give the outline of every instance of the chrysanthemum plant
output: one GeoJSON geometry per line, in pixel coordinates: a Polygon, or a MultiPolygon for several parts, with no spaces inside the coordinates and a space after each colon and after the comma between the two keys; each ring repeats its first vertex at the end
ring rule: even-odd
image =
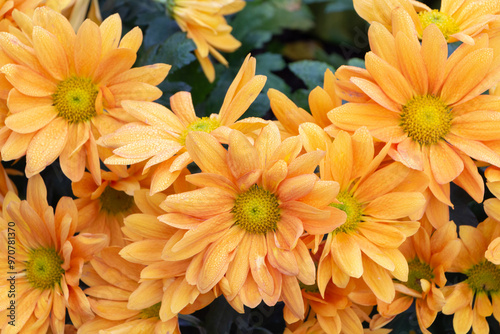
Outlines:
{"type": "Polygon", "coordinates": [[[3,161],[15,160],[0,169],[0,333],[237,333],[380,333],[418,331],[425,333],[457,332],[483,334],[500,331],[500,5],[498,1],[443,1],[438,11],[429,4],[406,0],[334,1],[159,1],[7,1],[0,6],[0,152],[3,161]],[[298,39],[291,31],[303,31],[298,39]],[[342,50],[341,55],[324,50],[342,50]],[[350,37],[354,46],[345,47],[350,37]]]}

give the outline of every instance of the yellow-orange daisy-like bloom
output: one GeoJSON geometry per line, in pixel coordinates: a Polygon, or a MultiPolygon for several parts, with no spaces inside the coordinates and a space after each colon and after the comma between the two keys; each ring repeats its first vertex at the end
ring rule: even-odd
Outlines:
{"type": "MultiPolygon", "coordinates": [[[[73,324],[77,327],[94,317],[87,299],[79,285],[83,264],[92,259],[93,255],[105,247],[107,240],[107,235],[83,233],[75,236],[78,214],[76,206],[71,198],[65,197],[60,199],[54,211],[47,203],[47,192],[41,176],[37,175],[28,181],[27,200],[21,201],[14,193],[9,192],[4,201],[3,216],[0,222],[1,229],[2,247],[9,245],[15,249],[14,263],[8,265],[7,250],[0,251],[1,269],[0,277],[4,283],[10,278],[10,283],[15,285],[15,310],[14,319],[9,319],[11,302],[7,298],[3,298],[0,303],[0,328],[2,333],[9,334],[29,331],[43,333],[50,327],[53,333],[63,334],[67,309],[73,324]],[[8,325],[10,320],[15,320],[15,326],[8,325]]],[[[3,283],[0,288],[0,293],[6,296],[11,286],[3,283]]]]}
{"type": "Polygon", "coordinates": [[[324,128],[332,124],[328,118],[327,113],[332,109],[341,105],[342,101],[337,95],[335,89],[335,76],[328,68],[324,75],[324,82],[323,87],[316,87],[310,93],[308,98],[311,114],[305,110],[296,106],[294,102],[289,99],[286,95],[274,89],[269,89],[267,94],[270,100],[271,110],[285,130],[288,136],[294,136],[299,134],[299,125],[306,122],[314,123],[324,128]]]}
{"type": "Polygon", "coordinates": [[[197,48],[195,54],[200,63],[207,78],[212,83],[215,78],[215,72],[214,67],[209,57],[211,55],[216,58],[219,62],[227,66],[228,62],[218,51],[232,52],[239,48],[241,43],[231,35],[232,27],[228,25],[224,16],[233,14],[243,9],[246,1],[240,0],[168,0],[167,9],[178,24],[182,31],[187,32],[187,37],[193,40],[197,48]]]}
{"type": "Polygon", "coordinates": [[[496,143],[500,138],[500,97],[481,95],[500,79],[500,54],[488,47],[488,36],[484,34],[477,38],[474,45],[462,44],[448,59],[446,41],[436,26],[431,25],[425,29],[421,46],[413,33],[414,29],[406,13],[400,9],[394,11],[394,21],[400,29],[392,34],[379,23],[372,24],[369,33],[372,51],[365,56],[366,70],[347,66],[339,68],[337,76],[351,81],[339,83],[343,98],[353,101],[331,111],[328,115],[334,125],[345,130],[352,131],[362,126],[367,126],[372,136],[381,141],[394,143],[389,155],[412,169],[424,171],[430,178],[429,186],[434,196],[442,202],[452,206],[449,197],[449,185],[452,181],[467,191],[476,201],[481,202],[484,195],[484,184],[475,164],[471,158],[500,166],[500,150],[496,143]]]}
{"type": "MultiPolygon", "coordinates": [[[[136,53],[142,41],[142,34],[139,28],[134,28],[121,39],[121,20],[117,14],[110,16],[99,26],[89,20],[85,21],[76,34],[66,18],[48,7],[41,7],[36,9],[32,20],[19,12],[16,18],[22,21],[23,33],[0,33],[0,47],[13,61],[0,68],[8,81],[14,88],[10,89],[7,101],[10,113],[5,120],[5,126],[0,130],[2,159],[7,160],[18,159],[26,154],[26,176],[30,177],[40,172],[59,157],[63,173],[75,182],[82,178],[86,165],[97,183],[101,181],[99,155],[95,139],[120,127],[132,119],[120,108],[122,99],[151,101],[160,97],[162,93],[156,86],[166,77],[170,65],[160,64],[131,69],[136,59],[136,53]]],[[[1,91],[6,85],[0,81],[1,91]]]]}
{"type": "Polygon", "coordinates": [[[78,232],[91,233],[103,233],[109,236],[110,246],[118,246],[123,247],[127,243],[121,229],[123,225],[123,219],[128,215],[139,211],[134,201],[134,192],[142,188],[149,188],[150,179],[148,174],[142,174],[142,166],[138,165],[134,165],[127,170],[127,174],[120,176],[112,172],[101,171],[102,181],[100,185],[96,185],[90,173],[85,173],[81,180],[72,184],[73,194],[78,197],[75,201],[79,214],[79,224],[77,228],[78,232]]]}
{"type": "Polygon", "coordinates": [[[395,290],[391,275],[402,281],[406,281],[408,276],[408,266],[403,254],[397,249],[406,239],[417,231],[419,226],[419,221],[405,221],[408,216],[417,219],[422,217],[425,199],[421,192],[427,187],[427,177],[421,172],[412,170],[397,161],[384,166],[380,166],[391,144],[387,144],[376,156],[372,137],[364,126],[357,130],[352,136],[343,131],[339,132],[333,143],[324,131],[313,123],[303,123],[299,129],[307,152],[313,152],[319,149],[328,152],[320,165],[320,175],[322,180],[332,180],[339,183],[340,189],[336,201],[329,203],[334,207],[345,212],[347,216],[346,222],[328,234],[319,262],[318,271],[318,289],[323,294],[330,279],[337,287],[346,287],[351,277],[362,278],[378,298],[388,303],[394,299],[395,290]]]}
{"type": "Polygon", "coordinates": [[[400,248],[408,262],[409,270],[407,282],[399,282],[395,283],[398,294],[392,303],[378,302],[378,310],[381,315],[390,320],[410,307],[415,299],[415,304],[418,323],[423,333],[430,333],[427,329],[434,321],[437,315],[441,310],[445,302],[444,296],[440,289],[445,285],[447,280],[445,274],[448,270],[459,253],[461,245],[456,233],[456,225],[451,221],[441,226],[431,234],[425,229],[421,227],[416,234],[406,240],[400,248]]]}
{"type": "MultiPolygon", "coordinates": [[[[108,333],[147,333],[162,334],[167,333],[180,334],[177,317],[172,318],[164,322],[160,320],[159,313],[162,301],[149,300],[150,295],[142,295],[143,291],[139,289],[140,273],[146,266],[128,262],[119,255],[121,248],[117,247],[107,247],[99,255],[94,257],[84,268],[81,280],[90,287],[84,291],[89,297],[89,301],[92,309],[95,313],[96,317],[82,325],[77,332],[81,334],[108,333]],[[138,310],[127,308],[128,301],[133,298],[137,299],[139,293],[144,305],[151,305],[138,310]]],[[[149,291],[162,295],[161,284],[154,286],[150,284],[144,284],[149,287],[149,291]]]]}
{"type": "Polygon", "coordinates": [[[447,300],[442,310],[443,314],[454,314],[453,326],[456,333],[467,333],[472,326],[473,333],[482,334],[490,333],[489,327],[486,317],[493,315],[497,321],[500,321],[500,266],[496,265],[485,258],[485,252],[490,242],[500,236],[500,223],[492,218],[488,218],[476,227],[464,225],[459,227],[459,234],[461,242],[461,250],[449,271],[459,272],[467,276],[466,280],[452,286],[446,286],[442,290],[447,300]]]}
{"type": "MultiPolygon", "coordinates": [[[[140,282],[129,297],[127,306],[129,310],[139,311],[153,306],[158,307],[159,317],[164,323],[176,318],[178,313],[189,314],[210,304],[216,296],[212,290],[201,295],[196,286],[188,284],[185,275],[191,259],[187,259],[179,261],[170,261],[162,259],[162,251],[179,230],[160,221],[157,217],[165,213],[158,205],[165,200],[166,195],[159,193],[150,196],[145,188],[135,192],[134,198],[141,212],[127,216],[124,221],[124,233],[132,242],[120,251],[120,255],[127,261],[146,266],[140,273],[140,282]]],[[[183,191],[191,190],[188,186],[187,188],[178,190],[183,191]]]]}
{"type": "Polygon", "coordinates": [[[344,222],[346,214],[327,205],[334,201],[339,185],[333,181],[321,181],[313,172],[325,153],[320,150],[298,156],[302,149],[302,143],[298,136],[288,138],[281,142],[278,127],[271,122],[260,133],[253,144],[240,132],[234,129],[229,136],[229,147],[227,151],[212,135],[202,132],[191,132],[186,139],[187,149],[202,172],[186,177],[187,181],[203,188],[192,191],[171,195],[162,203],[162,207],[169,213],[158,218],[166,224],[180,229],[169,241],[163,250],[162,258],[172,261],[192,258],[186,273],[187,283],[194,285],[203,293],[213,288],[220,282],[219,286],[230,302],[237,297],[245,306],[256,307],[262,300],[271,307],[281,298],[297,318],[304,318],[304,309],[298,280],[309,286],[315,282],[315,266],[303,241],[299,238],[305,231],[314,235],[321,235],[332,230],[344,222]]]}
{"type": "Polygon", "coordinates": [[[443,34],[448,43],[459,41],[469,44],[474,44],[473,38],[487,28],[492,23],[499,18],[500,10],[500,3],[497,1],[485,0],[481,1],[473,0],[442,0],[440,10],[430,8],[423,3],[417,1],[407,0],[353,0],[354,6],[356,11],[362,18],[371,23],[376,22],[381,23],[390,30],[391,28],[391,15],[393,10],[398,7],[403,8],[409,15],[416,27],[419,37],[422,38],[424,29],[431,24],[435,24],[443,34]]]}
{"type": "Polygon", "coordinates": [[[245,133],[251,132],[264,126],[268,122],[258,118],[248,118],[237,121],[244,113],[262,90],[266,81],[266,77],[261,75],[255,75],[255,58],[247,56],[238,73],[227,91],[223,104],[218,114],[213,114],[209,117],[197,118],[189,92],[180,92],[173,95],[170,99],[172,111],[156,103],[124,101],[123,105],[126,111],[141,122],[127,124],[113,133],[101,138],[100,143],[114,149],[114,155],[106,159],[104,163],[124,165],[140,162],[149,159],[145,166],[145,170],[157,164],[156,170],[152,173],[151,194],[162,191],[169,187],[177,178],[182,171],[192,160],[185,148],[186,135],[192,131],[202,131],[213,134],[222,142],[227,142],[228,133],[233,129],[237,129],[245,133]]]}

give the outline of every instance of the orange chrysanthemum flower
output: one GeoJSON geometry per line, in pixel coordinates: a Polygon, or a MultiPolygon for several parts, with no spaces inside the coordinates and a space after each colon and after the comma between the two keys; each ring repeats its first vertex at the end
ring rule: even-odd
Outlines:
{"type": "MultiPolygon", "coordinates": [[[[159,313],[161,302],[154,303],[157,299],[155,295],[153,300],[149,300],[150,295],[143,295],[144,290],[139,289],[140,272],[144,269],[144,265],[131,263],[122,258],[119,254],[120,248],[116,247],[108,247],[86,265],[81,280],[90,287],[83,291],[88,295],[91,307],[97,316],[79,328],[78,333],[83,334],[106,333],[115,333],[119,332],[128,333],[180,334],[177,316],[164,322],[160,320],[159,313]],[[140,298],[145,305],[151,305],[138,310],[131,309],[127,307],[129,300],[140,298]]],[[[149,291],[162,295],[161,284],[156,284],[159,289],[151,284],[143,284],[149,287],[149,291]]]]}
{"type": "Polygon", "coordinates": [[[490,332],[487,317],[493,314],[496,320],[500,321],[500,280],[500,266],[494,264],[485,258],[485,252],[490,242],[500,236],[500,222],[488,217],[484,222],[480,223],[477,228],[466,225],[459,226],[459,232],[461,243],[461,250],[454,262],[450,271],[459,272],[467,276],[466,280],[452,286],[447,286],[442,289],[447,301],[441,311],[445,314],[454,314],[453,323],[454,330],[458,333],[467,333],[472,328],[474,333],[481,334],[486,334],[490,332]]]}
{"type": "Polygon", "coordinates": [[[345,212],[347,216],[346,222],[328,234],[319,262],[318,271],[318,289],[323,294],[330,279],[337,287],[346,287],[351,277],[362,278],[378,298],[388,303],[394,299],[395,290],[391,275],[402,281],[407,281],[408,265],[398,247],[410,236],[418,230],[419,222],[405,220],[409,216],[415,219],[422,217],[425,199],[421,192],[427,185],[427,179],[423,173],[412,170],[397,161],[379,168],[391,145],[387,144],[376,156],[373,140],[366,128],[360,128],[352,136],[341,130],[332,143],[324,131],[313,123],[303,123],[299,129],[307,151],[325,150],[327,153],[320,165],[320,175],[322,180],[333,180],[339,183],[340,190],[336,201],[330,203],[331,206],[345,212]]]}
{"type": "MultiPolygon", "coordinates": [[[[0,303],[0,327],[2,334],[11,334],[21,332],[30,332],[44,333],[50,328],[53,333],[63,334],[67,309],[73,324],[77,327],[94,316],[87,298],[79,286],[80,277],[84,263],[92,259],[93,255],[105,247],[107,240],[107,235],[84,233],[74,236],[78,222],[78,214],[76,206],[70,197],[62,197],[54,210],[48,206],[46,189],[41,176],[37,175],[28,181],[27,200],[21,201],[14,193],[9,192],[4,200],[3,217],[0,221],[2,247],[9,245],[15,248],[14,264],[9,264],[6,251],[0,252],[0,278],[4,282],[10,279],[10,283],[15,285],[15,308],[17,312],[13,319],[9,318],[9,299],[3,298],[0,303]],[[9,324],[10,319],[15,321],[15,327],[9,324]],[[15,240],[14,244],[7,240],[15,240]]],[[[1,284],[0,291],[6,297],[11,285],[1,284]]]]}
{"type": "Polygon", "coordinates": [[[324,75],[324,81],[323,88],[318,86],[311,91],[308,98],[311,114],[303,109],[298,107],[284,94],[274,89],[269,89],[267,94],[270,100],[271,110],[285,130],[287,136],[294,136],[299,134],[299,128],[300,124],[307,122],[315,123],[322,128],[328,127],[331,123],[326,114],[334,108],[340,106],[342,102],[335,92],[335,76],[328,68],[324,75]]]}
{"type": "Polygon", "coordinates": [[[406,12],[399,9],[394,11],[394,25],[401,29],[394,32],[394,37],[381,24],[375,23],[371,25],[369,32],[372,51],[365,56],[366,70],[352,67],[340,67],[336,76],[342,78],[338,85],[343,97],[353,102],[334,109],[328,115],[334,125],[345,130],[353,131],[362,126],[367,126],[372,136],[381,141],[394,143],[388,155],[413,169],[424,171],[430,178],[429,187],[435,197],[448,205],[452,205],[449,199],[449,182],[453,182],[466,190],[476,201],[481,202],[484,194],[484,184],[475,164],[471,158],[500,166],[500,150],[494,142],[500,140],[500,110],[499,97],[480,95],[500,79],[500,54],[488,47],[488,36],[483,34],[477,38],[474,45],[462,44],[448,59],[446,41],[436,26],[431,25],[425,29],[421,46],[415,37],[414,30],[406,12]]]}
{"type": "Polygon", "coordinates": [[[425,229],[421,227],[416,234],[406,240],[400,249],[408,262],[409,270],[407,282],[399,282],[395,284],[398,294],[392,303],[378,302],[378,312],[389,321],[410,307],[415,299],[415,304],[418,323],[423,333],[430,333],[427,329],[434,321],[437,315],[441,310],[445,302],[444,296],[440,289],[445,285],[447,280],[445,275],[460,251],[460,242],[457,237],[456,225],[451,221],[441,226],[431,234],[425,229]]]}
{"type": "MultiPolygon", "coordinates": [[[[179,230],[159,221],[157,217],[165,213],[158,205],[167,198],[162,192],[149,197],[147,190],[138,190],[133,196],[141,213],[132,214],[125,218],[123,232],[132,242],[120,251],[120,255],[127,261],[145,266],[140,275],[141,280],[134,291],[129,297],[127,306],[129,310],[139,311],[151,307],[156,307],[160,319],[165,323],[177,318],[177,314],[189,314],[210,304],[216,296],[212,290],[201,295],[196,286],[188,284],[185,275],[191,259],[187,259],[180,261],[170,261],[162,259],[162,251],[179,230]]],[[[191,190],[188,186],[184,191],[191,190]]]]}
{"type": "Polygon", "coordinates": [[[127,112],[143,123],[132,123],[124,126],[117,131],[101,138],[100,143],[114,149],[114,155],[106,159],[104,163],[124,165],[140,162],[149,159],[145,166],[145,170],[152,166],[158,165],[156,169],[152,174],[151,194],[162,191],[169,187],[177,178],[182,171],[192,160],[185,148],[186,135],[192,131],[202,131],[210,133],[217,137],[221,142],[227,142],[228,133],[234,128],[247,134],[262,127],[269,122],[256,118],[247,118],[237,122],[261,91],[266,81],[266,77],[261,75],[255,75],[255,58],[247,56],[240,70],[228,90],[219,114],[213,114],[209,117],[200,118],[196,116],[190,93],[186,92],[180,92],[173,95],[170,99],[172,111],[156,103],[124,101],[123,106],[127,112]]]}
{"type": "Polygon", "coordinates": [[[209,57],[209,53],[213,56],[221,63],[227,67],[228,63],[218,50],[225,52],[232,52],[239,48],[241,43],[231,35],[232,26],[231,28],[223,16],[233,14],[243,9],[245,5],[245,1],[239,0],[176,0],[172,1],[168,1],[167,9],[178,24],[182,31],[187,32],[187,37],[192,39],[196,46],[195,54],[199,61],[206,76],[211,83],[215,78],[215,71],[212,63],[209,57]]]}
{"type": "Polygon", "coordinates": [[[168,196],[161,206],[169,213],[158,218],[165,223],[180,229],[169,241],[163,250],[162,258],[176,262],[195,256],[190,262],[186,276],[187,282],[196,286],[203,294],[218,284],[229,301],[239,299],[244,306],[255,307],[263,300],[267,305],[274,305],[281,297],[297,318],[303,318],[304,312],[298,280],[308,285],[315,284],[315,268],[306,246],[300,238],[304,230],[314,235],[327,233],[344,222],[345,213],[327,206],[334,200],[338,190],[336,181],[320,181],[313,171],[325,153],[317,151],[298,156],[302,148],[300,137],[290,137],[281,142],[278,127],[271,122],[261,132],[253,144],[239,131],[233,130],[229,136],[229,147],[227,151],[213,136],[203,132],[193,132],[187,135],[186,148],[203,172],[186,177],[187,181],[202,188],[192,191],[168,196]]]}
{"type": "Polygon", "coordinates": [[[79,224],[77,228],[78,232],[95,233],[103,233],[108,235],[110,244],[108,245],[124,247],[126,243],[121,229],[123,225],[123,219],[128,215],[139,211],[134,201],[134,192],[142,188],[149,188],[150,181],[149,174],[142,174],[142,166],[138,165],[134,165],[127,170],[127,174],[120,176],[112,172],[101,171],[102,181],[100,185],[96,185],[92,177],[89,173],[85,173],[81,180],[72,184],[73,194],[79,198],[75,200],[79,214],[79,224]]]}
{"type": "Polygon", "coordinates": [[[120,109],[122,99],[151,101],[160,97],[162,93],[155,85],[161,82],[168,73],[170,65],[160,64],[131,69],[136,59],[136,53],[142,41],[142,34],[139,28],[134,28],[121,39],[121,20],[117,14],[108,17],[100,27],[89,20],[85,21],[76,34],[68,21],[60,14],[46,7],[36,8],[32,20],[20,13],[15,18],[22,21],[23,33],[0,33],[0,47],[14,61],[1,67],[0,71],[5,74],[8,83],[0,82],[0,90],[10,89],[5,85],[10,83],[13,87],[9,93],[7,102],[10,113],[5,120],[6,125],[0,131],[2,159],[7,160],[18,159],[26,154],[26,176],[30,177],[38,173],[59,157],[63,173],[73,181],[81,180],[85,169],[85,161],[96,183],[101,181],[98,149],[95,141],[99,136],[109,133],[132,119],[120,109]]]}
{"type": "Polygon", "coordinates": [[[353,0],[354,8],[361,17],[370,23],[377,22],[382,24],[390,30],[391,28],[391,16],[393,9],[399,7],[404,9],[409,15],[416,27],[419,37],[422,38],[424,29],[431,24],[435,24],[443,34],[448,43],[452,43],[457,41],[461,41],[468,44],[474,44],[473,38],[487,28],[489,24],[498,19],[500,12],[500,3],[496,1],[456,0],[442,0],[440,10],[433,10],[423,3],[417,1],[407,0],[398,0],[394,1],[382,0],[353,0]]]}

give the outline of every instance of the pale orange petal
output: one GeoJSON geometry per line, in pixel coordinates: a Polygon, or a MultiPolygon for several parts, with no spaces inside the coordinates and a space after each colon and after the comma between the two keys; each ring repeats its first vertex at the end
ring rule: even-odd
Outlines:
{"type": "Polygon", "coordinates": [[[66,54],[62,46],[57,37],[53,35],[43,28],[35,26],[33,29],[33,34],[32,36],[35,52],[41,64],[52,77],[58,80],[65,80],[69,75],[69,67],[66,54]]]}
{"type": "Polygon", "coordinates": [[[229,193],[218,188],[205,187],[200,189],[192,191],[168,196],[166,200],[162,203],[161,207],[170,211],[177,211],[196,217],[203,218],[230,211],[234,205],[234,197],[229,193]]]}
{"type": "Polygon", "coordinates": [[[43,97],[52,95],[56,90],[56,84],[26,67],[21,65],[12,64],[8,64],[0,68],[0,71],[5,74],[7,80],[20,92],[26,95],[30,96],[43,97]]]}
{"type": "Polygon", "coordinates": [[[211,245],[206,251],[203,264],[198,279],[197,286],[201,293],[205,293],[211,289],[223,276],[226,272],[228,267],[228,263],[232,257],[234,249],[237,247],[243,237],[247,232],[236,225],[224,235],[223,239],[218,242],[211,245]]]}
{"type": "Polygon", "coordinates": [[[371,260],[363,256],[363,262],[364,268],[363,279],[373,292],[377,298],[387,303],[391,303],[395,296],[395,291],[394,284],[390,276],[386,270],[371,260]]]}
{"type": "Polygon", "coordinates": [[[368,202],[378,198],[388,193],[402,182],[403,182],[409,173],[409,168],[398,162],[394,162],[387,166],[380,169],[371,175],[367,177],[364,181],[360,183],[353,195],[360,202],[368,202]]]}
{"type": "Polygon", "coordinates": [[[14,131],[22,134],[35,132],[45,126],[53,120],[58,115],[57,111],[54,106],[48,105],[47,106],[37,107],[13,114],[9,115],[5,120],[5,125],[14,131]]]}
{"type": "Polygon", "coordinates": [[[464,168],[464,164],[462,160],[458,155],[448,144],[443,141],[439,141],[438,143],[430,146],[430,154],[429,154],[431,170],[436,181],[441,184],[445,184],[450,182],[456,178],[462,172],[464,168]]]}
{"type": "Polygon", "coordinates": [[[434,95],[436,95],[443,81],[445,72],[445,64],[448,54],[447,43],[442,33],[436,25],[431,24],[424,30],[422,40],[421,54],[427,70],[429,82],[429,92],[434,95]]]}
{"type": "Polygon", "coordinates": [[[331,251],[332,257],[337,265],[343,272],[352,277],[359,278],[363,273],[363,266],[361,254],[361,251],[357,243],[345,233],[338,233],[333,235],[331,243],[331,251]]]}
{"type": "Polygon", "coordinates": [[[89,20],[86,20],[80,27],[77,34],[75,42],[74,61],[77,74],[84,77],[93,77],[94,74],[98,66],[101,56],[101,34],[97,25],[89,20]]]}
{"type": "Polygon", "coordinates": [[[383,219],[399,219],[408,216],[421,209],[426,202],[424,196],[420,193],[411,193],[393,192],[379,197],[368,204],[364,210],[364,214],[383,219]]]}
{"type": "Polygon", "coordinates": [[[26,175],[28,177],[38,173],[54,161],[55,161],[62,151],[66,143],[68,130],[68,125],[65,119],[58,117],[36,134],[33,138],[28,147],[26,155],[27,156],[26,175]]]}
{"type": "Polygon", "coordinates": [[[248,82],[242,88],[232,100],[227,109],[221,109],[219,119],[222,125],[228,125],[233,123],[238,120],[253,102],[261,91],[264,86],[267,79],[264,75],[257,75],[248,82]]]}
{"type": "Polygon", "coordinates": [[[218,141],[214,137],[209,134],[204,132],[193,131],[188,134],[186,141],[186,147],[192,158],[202,171],[212,173],[216,173],[226,177],[226,178],[231,179],[232,177],[231,173],[228,169],[226,161],[226,151],[218,141]]]}
{"type": "Polygon", "coordinates": [[[259,168],[258,161],[258,153],[254,146],[250,142],[245,135],[238,131],[231,131],[229,138],[229,147],[227,155],[227,163],[234,177],[238,179],[244,175],[259,168]]]}
{"type": "Polygon", "coordinates": [[[377,104],[371,103],[348,103],[334,109],[327,114],[332,123],[341,128],[350,131],[354,131],[363,126],[366,126],[369,130],[383,128],[393,126],[398,126],[400,122],[400,118],[398,114],[388,110],[377,104]]]}
{"type": "Polygon", "coordinates": [[[403,33],[397,33],[395,41],[396,41],[396,49],[401,71],[410,84],[415,90],[418,95],[426,95],[428,91],[428,77],[424,61],[420,53],[420,43],[415,39],[411,39],[403,33]]]}
{"type": "Polygon", "coordinates": [[[394,101],[404,106],[416,93],[405,78],[399,71],[384,60],[376,55],[372,52],[368,52],[365,56],[365,62],[366,68],[386,94],[394,101]],[[389,76],[392,80],[386,80],[389,76]]]}
{"type": "Polygon", "coordinates": [[[197,120],[196,114],[194,108],[191,96],[191,93],[187,92],[178,92],[170,97],[170,102],[172,110],[175,114],[180,120],[185,127],[197,120]]]}
{"type": "Polygon", "coordinates": [[[462,59],[451,72],[444,83],[440,94],[442,101],[449,105],[452,105],[461,99],[482,80],[490,69],[490,65],[493,59],[493,50],[484,48],[472,52],[462,59]]]}

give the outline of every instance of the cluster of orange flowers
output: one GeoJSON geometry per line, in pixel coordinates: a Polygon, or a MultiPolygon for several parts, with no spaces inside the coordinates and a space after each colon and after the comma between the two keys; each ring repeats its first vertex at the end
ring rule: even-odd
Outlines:
{"type": "MultiPolygon", "coordinates": [[[[11,7],[0,40],[0,144],[2,160],[9,161],[26,156],[27,198],[21,201],[5,171],[1,169],[0,333],[179,333],[178,316],[200,310],[221,294],[236,311],[284,302],[285,333],[389,333],[384,326],[415,302],[419,326],[425,334],[439,312],[452,315],[456,333],[489,333],[487,316],[500,321],[500,88],[500,3],[496,1],[444,1],[439,12],[415,1],[353,1],[358,13],[369,22],[370,52],[365,55],[366,69],[346,65],[324,75],[324,85],[309,92],[309,114],[276,89],[267,91],[277,121],[241,117],[262,90],[267,77],[255,74],[257,61],[248,55],[227,92],[219,112],[207,117],[197,118],[189,92],[179,92],[170,97],[171,110],[153,101],[163,94],[156,86],[166,78],[170,65],[162,64],[133,68],[143,35],[137,27],[123,36],[120,17],[115,13],[99,25],[88,19],[76,31],[65,16],[35,0],[27,11],[11,7]],[[466,190],[476,202],[482,202],[485,190],[477,165],[489,166],[485,172],[488,188],[496,196],[483,204],[489,217],[477,226],[459,226],[449,219],[450,181],[466,190]],[[54,209],[47,202],[47,190],[39,173],[58,159],[77,199],[62,197],[54,209]],[[465,280],[447,286],[446,272],[462,273],[465,280]],[[15,282],[15,319],[10,318],[12,306],[9,279],[15,282]],[[447,43],[458,40],[464,42],[449,56],[447,43]],[[3,245],[16,245],[14,263],[3,245]],[[201,170],[193,175],[187,167],[194,164],[201,170]],[[73,325],[64,325],[67,312],[73,325]]],[[[198,46],[197,57],[205,60],[231,34],[224,28],[221,39],[206,36],[207,27],[196,28],[216,8],[225,13],[242,8],[241,2],[213,1],[220,3],[184,26],[198,46]]],[[[180,20],[185,10],[172,10],[180,20]]],[[[188,8],[192,1],[179,1],[188,8]]]]}

